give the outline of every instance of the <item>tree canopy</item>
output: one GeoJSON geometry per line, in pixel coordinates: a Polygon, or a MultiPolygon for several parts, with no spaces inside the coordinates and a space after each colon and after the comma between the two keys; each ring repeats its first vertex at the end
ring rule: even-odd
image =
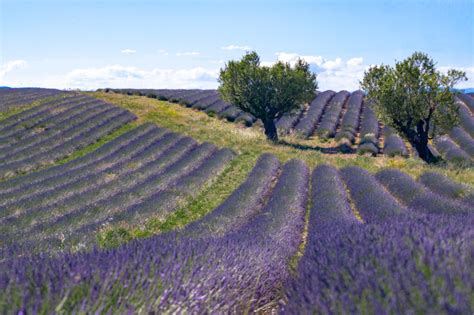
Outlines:
{"type": "Polygon", "coordinates": [[[413,145],[422,159],[432,163],[435,159],[428,147],[428,140],[436,136],[445,133],[458,123],[458,106],[455,101],[454,86],[462,80],[466,80],[465,72],[451,69],[444,74],[437,70],[435,62],[426,53],[416,52],[409,57],[402,61],[396,63],[394,67],[386,65],[375,66],[366,71],[363,79],[360,83],[362,89],[366,91],[368,99],[371,100],[379,117],[384,123],[393,127],[413,145]]]}
{"type": "Polygon", "coordinates": [[[299,108],[305,103],[311,101],[317,88],[316,75],[310,72],[308,64],[299,58],[293,67],[289,64],[280,61],[269,67],[260,65],[260,58],[256,52],[248,52],[240,61],[229,61],[220,72],[219,81],[220,85],[218,89],[223,99],[262,120],[267,138],[276,142],[278,138],[275,121],[287,113],[291,113],[299,108]]]}

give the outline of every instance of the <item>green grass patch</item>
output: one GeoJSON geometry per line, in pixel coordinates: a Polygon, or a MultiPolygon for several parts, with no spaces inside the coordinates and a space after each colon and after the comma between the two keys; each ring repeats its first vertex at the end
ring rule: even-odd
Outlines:
{"type": "Polygon", "coordinates": [[[70,155],[56,162],[55,165],[60,165],[81,157],[97,149],[106,143],[112,140],[129,131],[138,126],[137,122],[132,122],[122,126],[118,129],[107,135],[101,138],[97,141],[81,149],[75,151],[70,155]]]}

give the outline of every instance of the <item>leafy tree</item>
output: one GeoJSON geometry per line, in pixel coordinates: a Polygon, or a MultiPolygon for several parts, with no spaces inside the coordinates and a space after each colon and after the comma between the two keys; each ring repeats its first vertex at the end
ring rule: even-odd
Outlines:
{"type": "Polygon", "coordinates": [[[438,135],[447,133],[452,127],[458,124],[458,106],[455,102],[453,88],[460,80],[466,80],[466,73],[452,69],[443,74],[436,70],[434,61],[427,54],[416,52],[409,57],[391,67],[387,65],[375,66],[366,71],[363,79],[360,83],[362,89],[366,91],[369,99],[373,101],[375,111],[384,123],[393,127],[413,145],[422,159],[429,163],[436,161],[428,147],[429,140],[438,135]]]}
{"type": "Polygon", "coordinates": [[[300,58],[292,68],[288,63],[278,62],[270,67],[260,65],[260,59],[256,52],[249,52],[239,61],[230,61],[221,69],[219,79],[220,86],[219,91],[223,99],[262,120],[267,138],[272,141],[278,141],[278,137],[275,120],[281,118],[284,114],[292,112],[299,108],[303,103],[311,101],[317,88],[316,75],[309,72],[309,65],[300,58]]]}

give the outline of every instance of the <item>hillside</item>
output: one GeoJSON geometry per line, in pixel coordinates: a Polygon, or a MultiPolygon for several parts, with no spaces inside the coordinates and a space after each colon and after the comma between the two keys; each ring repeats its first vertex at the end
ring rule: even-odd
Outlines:
{"type": "Polygon", "coordinates": [[[148,97],[99,92],[50,94],[42,91],[0,91],[5,101],[0,122],[0,280],[0,312],[91,313],[207,312],[212,313],[279,312],[292,314],[319,311],[354,313],[375,312],[382,309],[397,313],[415,312],[442,313],[450,312],[469,313],[474,307],[469,299],[472,287],[472,232],[474,201],[474,170],[447,165],[429,166],[415,157],[360,155],[353,151],[342,153],[337,141],[315,137],[302,138],[287,134],[278,145],[266,141],[258,123],[250,127],[209,116],[202,111],[148,97]]]}

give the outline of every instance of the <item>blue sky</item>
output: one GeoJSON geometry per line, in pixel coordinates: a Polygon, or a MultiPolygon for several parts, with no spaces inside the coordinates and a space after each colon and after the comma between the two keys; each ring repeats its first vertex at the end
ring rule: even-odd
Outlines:
{"type": "Polygon", "coordinates": [[[474,87],[474,0],[416,1],[203,1],[88,0],[76,1],[46,1],[0,0],[0,85],[93,89],[101,87],[170,88],[212,88],[217,86],[216,76],[226,60],[239,58],[247,50],[256,50],[265,64],[270,64],[278,59],[290,62],[301,56],[309,62],[317,73],[321,89],[356,89],[363,72],[368,66],[381,63],[392,64],[416,51],[424,51],[434,58],[440,68],[455,67],[467,71],[469,81],[459,87],[474,87]]]}

